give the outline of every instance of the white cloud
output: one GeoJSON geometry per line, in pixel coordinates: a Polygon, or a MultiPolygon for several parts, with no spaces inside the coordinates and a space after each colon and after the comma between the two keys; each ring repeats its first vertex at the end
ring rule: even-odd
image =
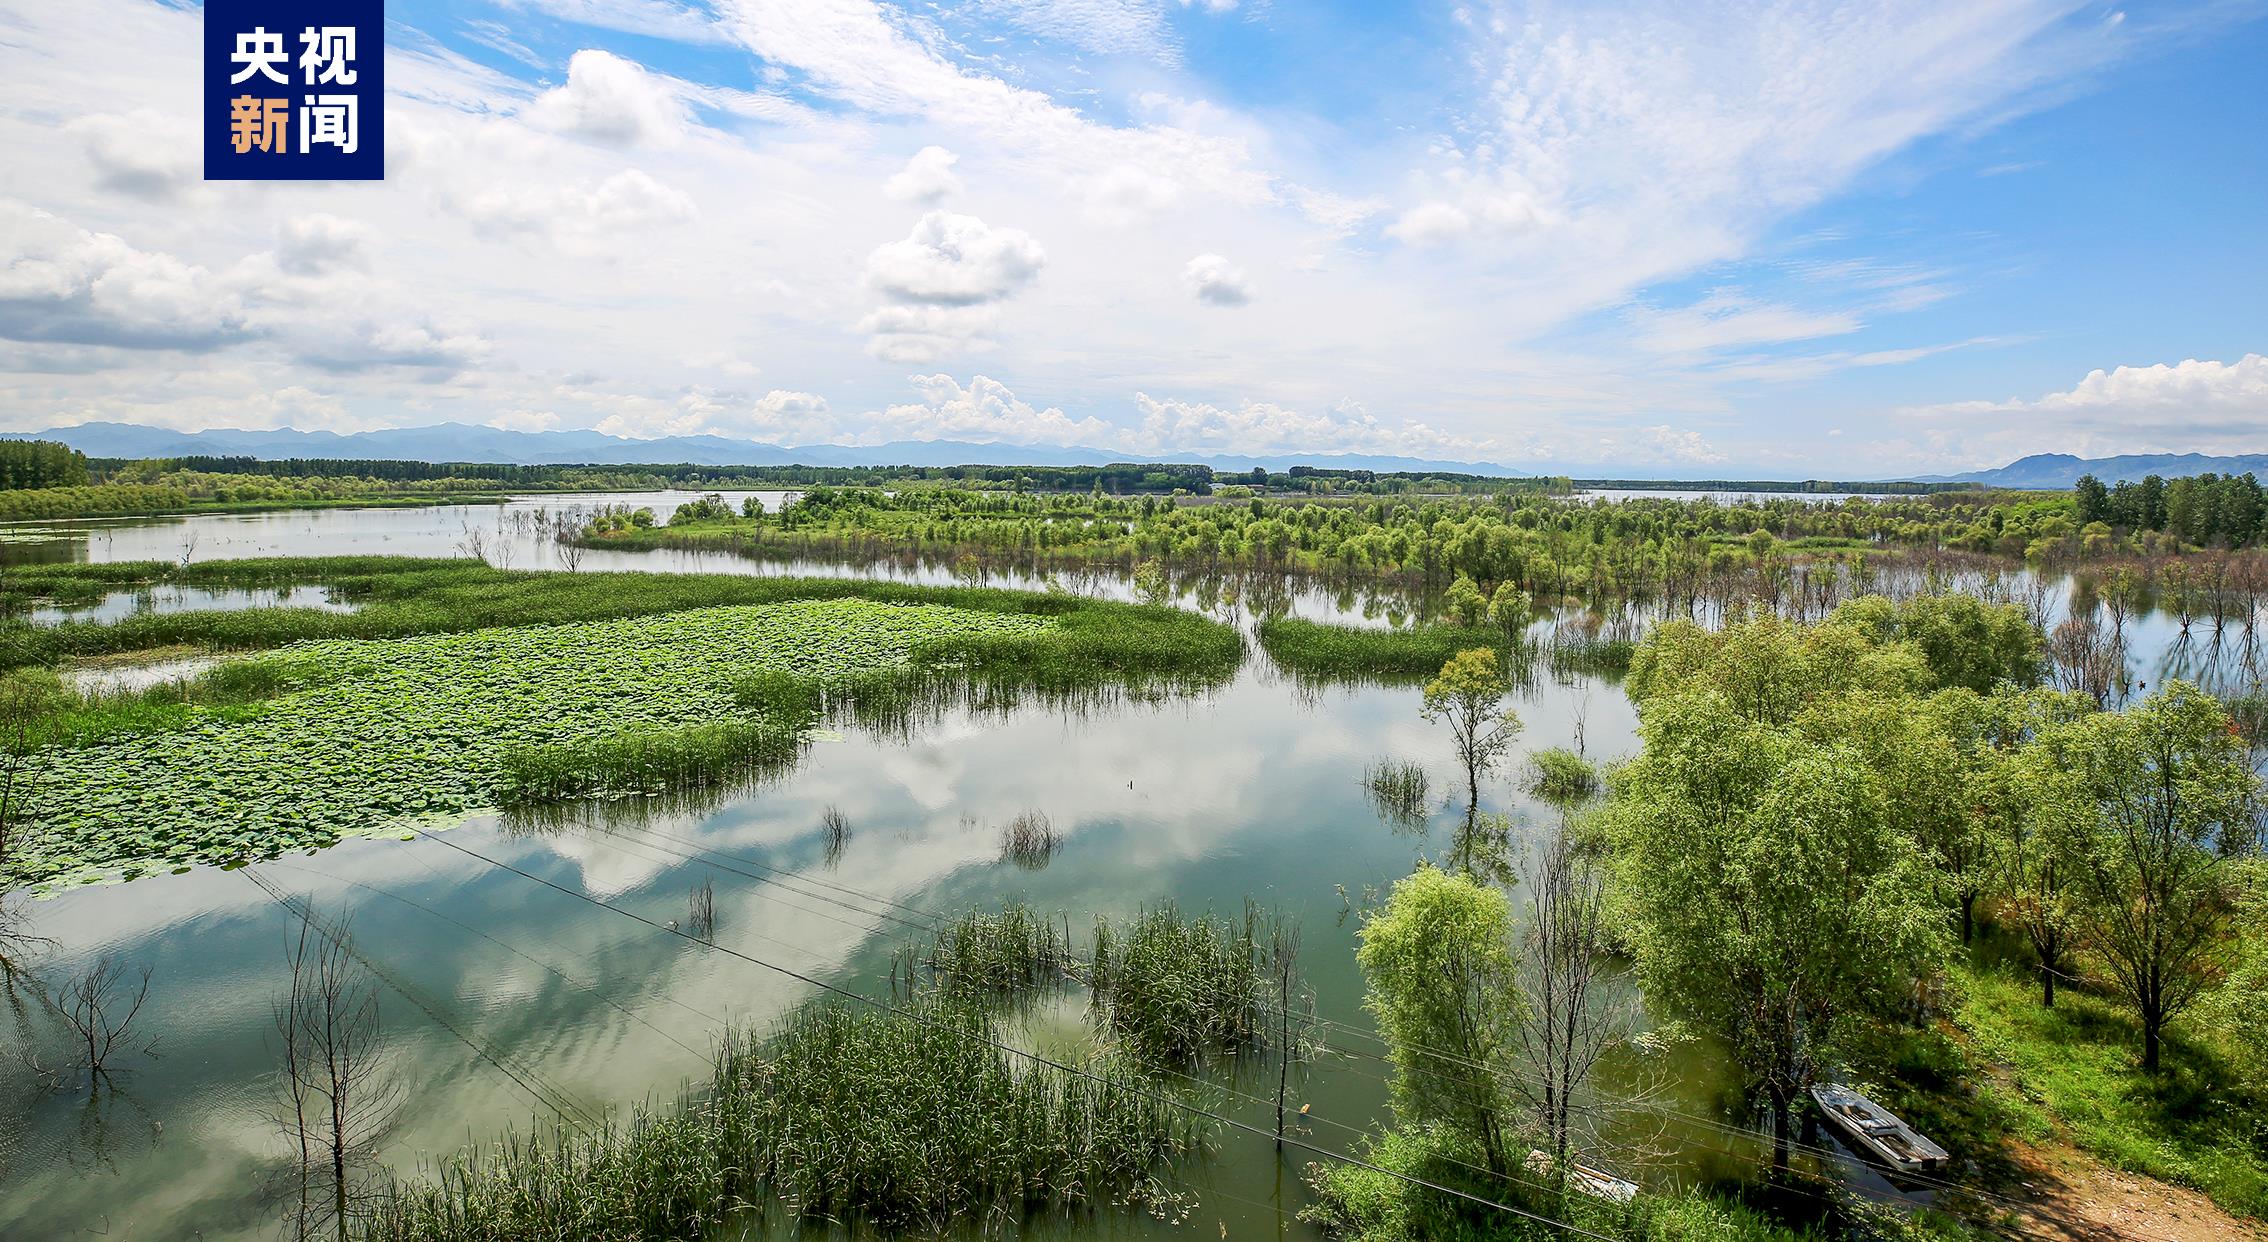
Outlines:
{"type": "Polygon", "coordinates": [[[478,232],[495,237],[529,237],[543,240],[570,254],[590,257],[641,239],[650,230],[691,220],[699,213],[689,197],[638,169],[626,169],[594,185],[556,187],[535,185],[511,188],[494,184],[468,193],[454,204],[478,232]]]}
{"type": "Polygon", "coordinates": [[[203,348],[247,337],[245,304],[206,270],[167,254],[139,250],[116,235],[83,230],[43,210],[0,200],[0,338],[34,342],[140,348],[203,348]]]}
{"type": "Polygon", "coordinates": [[[1494,448],[1487,442],[1449,435],[1417,421],[1386,423],[1359,406],[1347,402],[1320,413],[1303,412],[1268,402],[1245,400],[1231,409],[1200,401],[1156,397],[1137,392],[1135,402],[1141,418],[1140,446],[1153,451],[1190,450],[1241,453],[1324,453],[1356,451],[1438,457],[1486,453],[1494,448]]]}
{"type": "Polygon", "coordinates": [[[594,429],[606,434],[641,439],[677,436],[706,435],[789,444],[834,436],[839,430],[824,398],[812,393],[775,389],[759,395],[692,387],[668,403],[637,396],[597,398],[598,403],[618,410],[598,422],[594,429]]]}
{"type": "Polygon", "coordinates": [[[1943,450],[1943,459],[2000,464],[1997,454],[2013,455],[2026,444],[2034,451],[2050,436],[2057,451],[2093,456],[2146,452],[2260,452],[2268,442],[2268,356],[2252,352],[2233,362],[2191,359],[2177,363],[2095,369],[2070,388],[2027,398],[1965,401],[1899,409],[1895,417],[1921,420],[1943,450]]]}
{"type": "Polygon", "coordinates": [[[962,191],[962,183],[952,170],[959,156],[944,147],[932,145],[924,147],[908,160],[906,165],[885,183],[885,193],[894,200],[924,206],[933,206],[962,191]]]}
{"type": "Polygon", "coordinates": [[[363,223],[327,213],[318,212],[286,219],[279,228],[276,261],[281,270],[294,275],[317,276],[345,269],[367,269],[369,261],[367,250],[371,230],[363,223]]]}
{"type": "Polygon", "coordinates": [[[1119,439],[1119,429],[1094,417],[1075,419],[1056,408],[1037,409],[994,380],[978,374],[965,387],[947,374],[909,376],[922,399],[917,403],[894,404],[881,413],[871,434],[882,439],[958,439],[985,442],[1036,443],[1099,447],[1111,446],[1119,439]]]}
{"type": "Polygon", "coordinates": [[[548,410],[519,409],[502,412],[487,420],[485,425],[502,430],[533,433],[555,430],[560,422],[558,415],[548,410]]]}
{"type": "Polygon", "coordinates": [[[636,63],[602,50],[584,49],[571,56],[567,83],[541,95],[528,107],[529,120],[540,126],[572,133],[603,143],[625,147],[648,143],[667,144],[679,139],[688,123],[686,108],[673,84],[636,63]]]}
{"type": "Polygon", "coordinates": [[[1863,326],[1853,314],[1841,311],[1813,312],[1784,305],[1757,301],[1734,290],[1716,290],[1688,306],[1665,310],[1634,306],[1627,315],[1641,347],[1658,353],[1675,355],[1698,354],[1733,346],[1773,344],[1847,334],[1863,326]]]}
{"type": "Polygon", "coordinates": [[[1247,274],[1219,254],[1206,253],[1192,258],[1184,268],[1182,275],[1184,284],[1199,301],[1218,306],[1243,306],[1251,300],[1253,291],[1247,274]]]}
{"type": "Polygon", "coordinates": [[[921,218],[906,239],[881,245],[869,254],[865,267],[868,282],[897,302],[958,306],[995,301],[1015,293],[1034,278],[1046,264],[1046,252],[1027,234],[1017,229],[995,229],[975,217],[934,210],[921,218]]]}
{"type": "Polygon", "coordinates": [[[1472,219],[1466,211],[1453,204],[1440,201],[1429,201],[1406,210],[1386,230],[1388,235],[1412,244],[1427,245],[1445,242],[1469,233],[1472,228],[1472,219]]]}
{"type": "Polygon", "coordinates": [[[1087,178],[1085,194],[1086,216],[1089,221],[1107,228],[1124,228],[1146,222],[1173,208],[1180,201],[1181,187],[1175,179],[1129,164],[1121,164],[1087,178]]]}
{"type": "Polygon", "coordinates": [[[78,118],[66,124],[66,130],[84,140],[86,156],[95,169],[98,186],[139,198],[164,199],[201,179],[201,141],[193,126],[179,115],[168,115],[147,109],[137,109],[124,114],[96,114],[78,118]]]}

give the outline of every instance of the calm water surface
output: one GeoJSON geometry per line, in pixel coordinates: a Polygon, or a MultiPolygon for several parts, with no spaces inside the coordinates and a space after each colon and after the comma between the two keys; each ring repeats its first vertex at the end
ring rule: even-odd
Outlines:
{"type": "MultiPolygon", "coordinates": [[[[203,869],[34,902],[35,930],[54,941],[35,969],[58,979],[109,955],[152,970],[150,1001],[135,1031],[150,1053],[128,1057],[115,1091],[40,1090],[41,1067],[67,1061],[52,1032],[20,1011],[0,1019],[22,1053],[0,1062],[0,1237],[273,1237],[277,1216],[258,1184],[281,1153],[273,1109],[272,1002],[282,986],[287,915],[257,878],[352,920],[357,944],[384,979],[384,1035],[409,1097],[385,1158],[402,1171],[503,1131],[553,1124],[532,1086],[597,1111],[668,1098],[707,1070],[710,1041],[728,1023],[765,1023],[814,992],[808,985],[634,921],[585,897],[666,922],[685,918],[693,887],[714,884],[718,944],[867,995],[886,996],[889,958],[934,916],[1017,896],[1080,924],[1161,901],[1234,912],[1248,895],[1299,920],[1303,968],[1320,1015],[1366,1031],[1353,937],[1365,901],[1453,842],[1455,773],[1447,731],[1421,721],[1416,688],[1300,688],[1255,652],[1230,685],[1198,698],[1070,715],[1033,708],[996,716],[954,711],[905,740],[830,734],[789,776],[713,806],[534,833],[482,817],[434,839],[362,841],[237,872],[203,869]],[[1427,825],[1397,828],[1379,817],[1361,784],[1364,768],[1382,757],[1423,763],[1436,796],[1427,825]],[[1066,840],[1045,868],[1027,871],[1000,858],[1000,826],[1031,810],[1044,811],[1066,840]],[[831,806],[853,825],[847,845],[833,854],[820,820],[831,806]]],[[[410,510],[342,510],[127,523],[44,524],[0,542],[0,560],[101,561],[348,553],[458,555],[475,528],[492,562],[555,568],[558,554],[535,514],[616,502],[668,510],[691,492],[410,510]]],[[[1300,1168],[1313,1156],[1233,1135],[1181,1186],[1199,1205],[1180,1229],[1131,1214],[1033,1222],[1025,1236],[1308,1236],[1300,1168]]],[[[1333,1030],[1325,1054],[1293,1073],[1292,1102],[1312,1105],[1307,1139],[1338,1151],[1385,1118],[1384,1067],[1371,1040],[1333,1030]]],[[[1578,744],[1603,761],[1635,750],[1633,709],[1612,684],[1544,681],[1521,700],[1522,750],[1578,744]]],[[[914,566],[766,566],[723,554],[591,553],[583,569],[855,573],[942,582],[946,572],[914,566]]],[[[1760,1150],[1724,1135],[1690,1136],[1692,1151],[1623,1170],[1659,1185],[1742,1169],[1760,1150]]],[[[1669,1108],[1721,1118],[1722,1069],[1705,1048],[1680,1051],[1669,1108]]],[[[2207,657],[2160,619],[2141,621],[2138,669],[2150,678],[2207,657]]],[[[1556,827],[1557,813],[1516,793],[1517,758],[1483,795],[1486,808],[1512,814],[1529,843],[1556,827]]],[[[1304,615],[1378,621],[1391,603],[1300,586],[1276,587],[1304,615]]],[[[1224,1080],[1223,1111],[1266,1125],[1271,1085],[1224,1080]]],[[[1226,599],[1214,588],[1181,601],[1246,625],[1254,592],[1226,599]]],[[[1058,577],[1071,588],[1125,596],[1116,576],[1058,577]]],[[[1897,1193],[1861,1166],[1840,1171],[1873,1194],[1897,1193]]],[[[1021,1036],[1044,1044],[1068,1038],[1056,1024],[1021,1036]]]]}

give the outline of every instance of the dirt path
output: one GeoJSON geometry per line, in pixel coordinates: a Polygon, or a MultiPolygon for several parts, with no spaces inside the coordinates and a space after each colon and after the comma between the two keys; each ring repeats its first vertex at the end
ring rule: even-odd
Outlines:
{"type": "Polygon", "coordinates": [[[2268,1227],[2229,1214],[2201,1193],[2110,1168],[2089,1155],[2069,1147],[2044,1148],[2014,1143],[2009,1152],[2022,1171],[2022,1189],[2009,1197],[2027,1199],[2032,1206],[2018,1217],[2020,1236],[2045,1242],[2268,1242],[2268,1227]]]}

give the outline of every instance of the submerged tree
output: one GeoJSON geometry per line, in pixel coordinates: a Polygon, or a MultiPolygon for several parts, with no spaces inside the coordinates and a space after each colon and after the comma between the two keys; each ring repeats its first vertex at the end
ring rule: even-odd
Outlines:
{"type": "MultiPolygon", "coordinates": [[[[1900,822],[1885,783],[1858,748],[1796,727],[1749,718],[1718,692],[1705,689],[1648,701],[1641,730],[1645,750],[1616,774],[1603,822],[1610,841],[1613,893],[1645,993],[1668,1017],[1723,1039],[1773,1118],[1776,1166],[1785,1167],[1795,1107],[1841,1047],[1852,1019],[1908,998],[1945,952],[1942,881],[1900,822]]],[[[1877,710],[1898,710],[1900,702],[1887,699],[1877,710]]]]}
{"type": "Polygon", "coordinates": [[[299,908],[299,919],[287,947],[288,988],[273,1004],[280,1057],[276,1119],[293,1159],[288,1186],[294,1201],[293,1236],[302,1240],[330,1230],[343,1241],[357,1212],[366,1204],[371,1161],[398,1113],[405,1086],[385,1062],[380,1043],[378,988],[353,953],[351,935],[343,924],[327,924],[310,908],[299,908]]]}
{"type": "Polygon", "coordinates": [[[2222,705],[2187,683],[2177,682],[2123,713],[2096,713],[2043,733],[2038,742],[2042,824],[2064,838],[2074,912],[2087,944],[2100,957],[2141,1024],[2144,1068],[2158,1068],[2163,1028],[2195,1002],[2222,970],[2240,873],[2239,860],[2253,847],[2256,778],[2246,764],[2243,744],[2222,705]]]}
{"type": "Polygon", "coordinates": [[[1553,1170],[1565,1170],[1594,1074],[1603,1058],[1618,1048],[1629,1047],[1640,1029],[1640,1014],[1627,990],[1616,991],[1604,977],[1614,956],[1603,858],[1594,844],[1581,839],[1574,825],[1565,824],[1523,869],[1526,914],[1515,970],[1525,1005],[1516,1029],[1518,1056],[1526,1071],[1513,1080],[1550,1149],[1553,1170]]]}
{"type": "MultiPolygon", "coordinates": [[[[53,1009],[60,1015],[72,1039],[79,1066],[85,1072],[90,1093],[110,1080],[114,1056],[133,1047],[133,1025],[148,1000],[152,971],[147,965],[133,972],[114,956],[103,956],[87,973],[69,978],[54,989],[53,1009]]],[[[151,1046],[144,1044],[140,1050],[147,1053],[151,1046]]]]}
{"type": "Polygon", "coordinates": [[[1466,831],[1473,831],[1478,817],[1478,786],[1482,775],[1495,767],[1514,744],[1522,727],[1517,715],[1502,706],[1509,689],[1494,649],[1477,648],[1460,652],[1445,663],[1439,675],[1424,688],[1423,716],[1428,720],[1446,720],[1451,728],[1459,760],[1467,778],[1466,831]]]}
{"type": "Polygon", "coordinates": [[[1503,894],[1468,877],[1423,867],[1395,885],[1385,905],[1363,923],[1357,956],[1367,986],[1366,1005],[1374,1015],[1394,1066],[1392,1097],[1397,1117],[1408,1126],[1439,1126],[1478,1147],[1491,1172],[1508,1172],[1507,1148],[1513,1100],[1501,1070],[1504,1058],[1516,1045],[1523,1014],[1510,945],[1512,930],[1509,903],[1503,894]]]}

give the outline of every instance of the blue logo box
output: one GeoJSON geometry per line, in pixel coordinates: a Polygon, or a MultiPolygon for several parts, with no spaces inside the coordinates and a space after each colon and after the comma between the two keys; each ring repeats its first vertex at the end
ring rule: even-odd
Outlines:
{"type": "Polygon", "coordinates": [[[204,11],[204,159],[206,180],[383,180],[385,120],[383,0],[206,0],[204,11]]]}

